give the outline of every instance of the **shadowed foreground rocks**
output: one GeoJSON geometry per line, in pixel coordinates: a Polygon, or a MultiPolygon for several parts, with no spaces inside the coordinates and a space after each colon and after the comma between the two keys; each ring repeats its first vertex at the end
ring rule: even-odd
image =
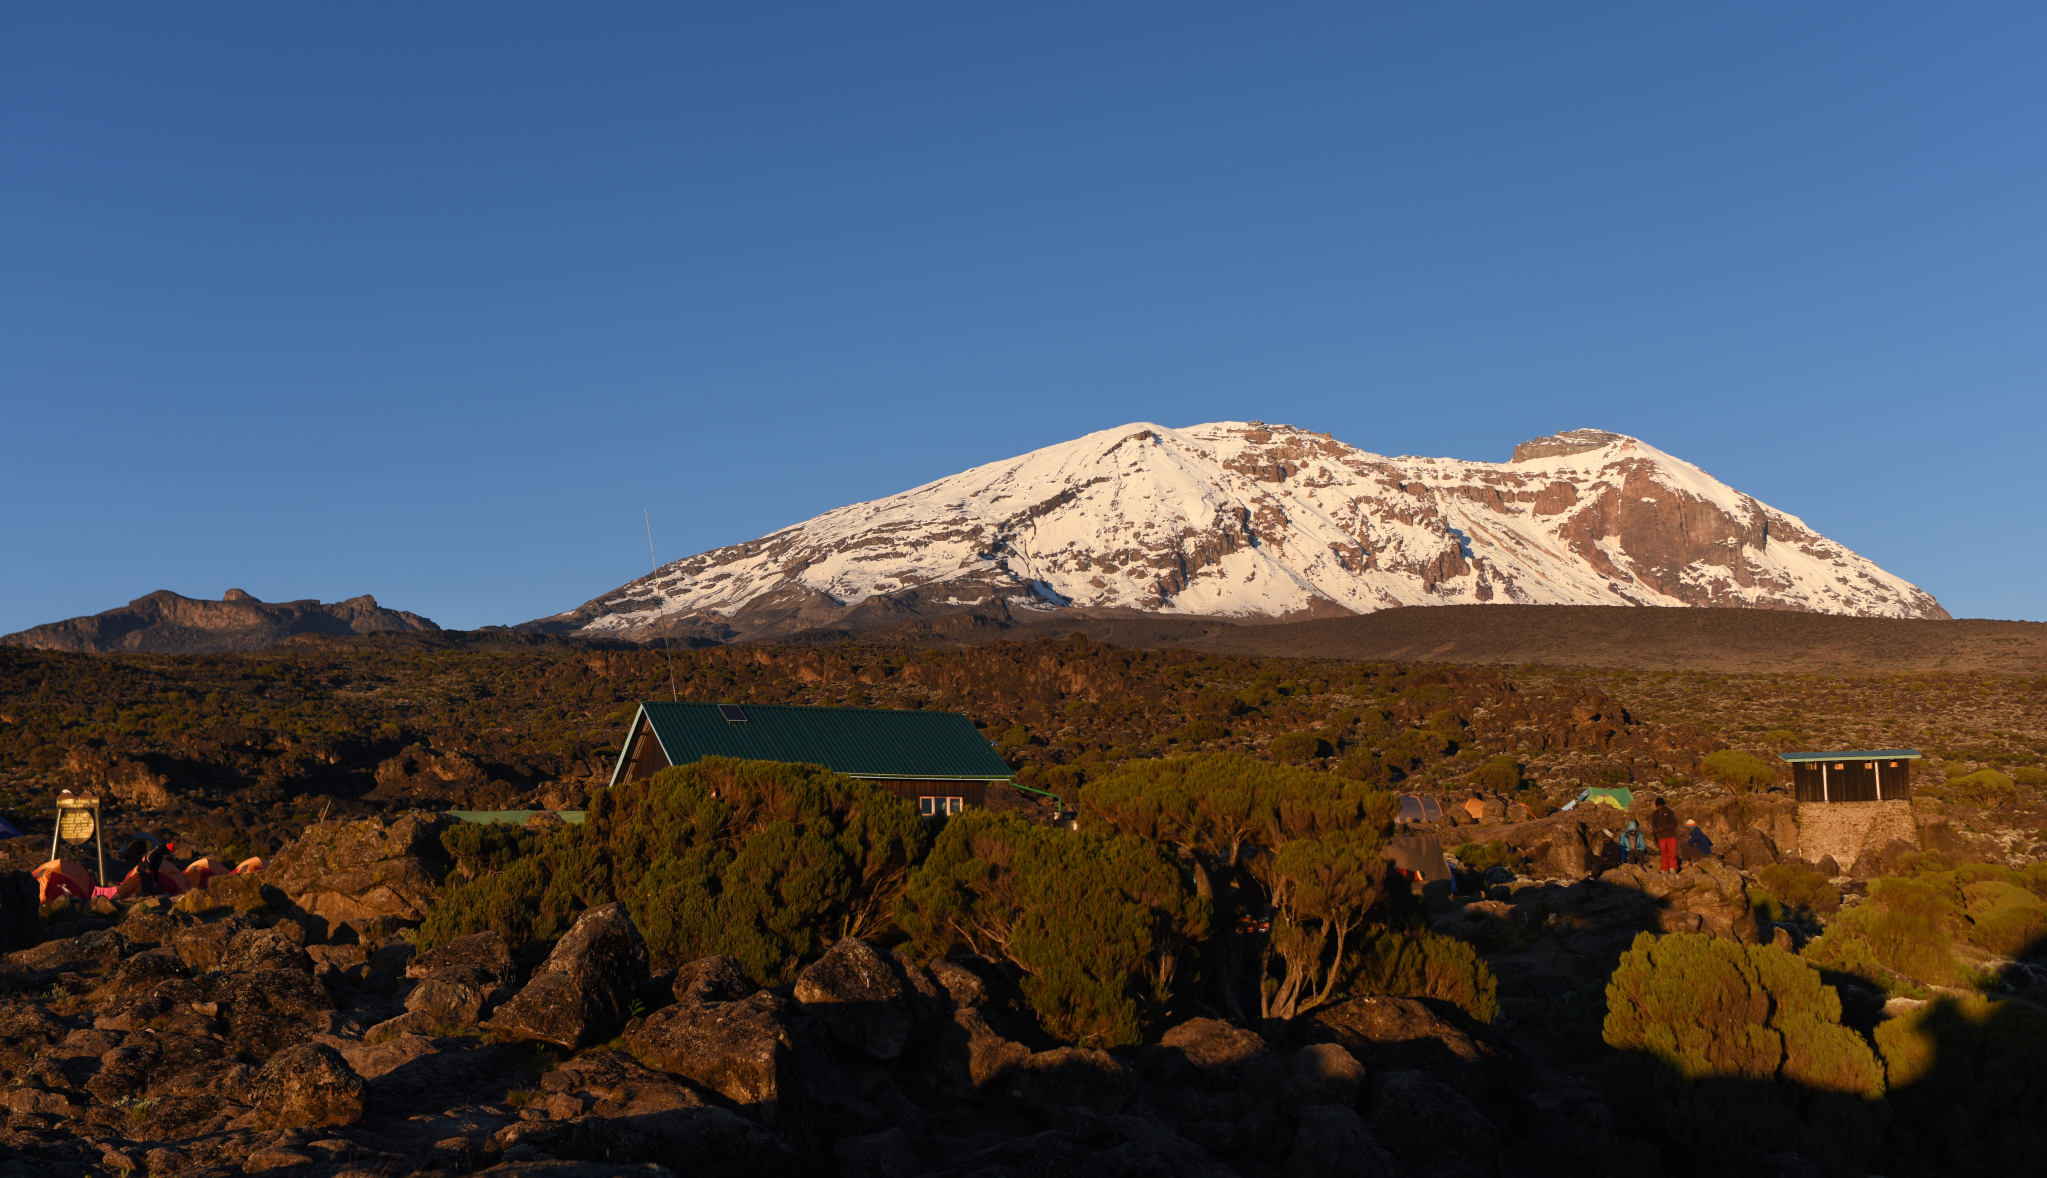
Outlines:
{"type": "MultiPolygon", "coordinates": [[[[434,1174],[887,1176],[1496,1174],[1513,1151],[1535,1140],[1516,1054],[1493,1037],[1419,1001],[1353,998],[1263,1034],[1213,1018],[1192,1018],[1145,1047],[1111,1052],[1043,1041],[1015,1020],[1015,980],[979,958],[923,965],[860,939],[841,939],[789,984],[764,990],[731,958],[707,958],[652,976],[642,936],[621,904],[593,907],[531,968],[493,932],[414,952],[410,918],[442,870],[425,840],[433,818],[318,824],[277,860],[287,870],[207,896],[83,916],[5,957],[9,989],[0,996],[0,1148],[7,1177],[43,1175],[434,1174]]],[[[1578,1174],[1595,1164],[1596,1134],[1545,1143],[1542,1156],[1578,1174]]]]}

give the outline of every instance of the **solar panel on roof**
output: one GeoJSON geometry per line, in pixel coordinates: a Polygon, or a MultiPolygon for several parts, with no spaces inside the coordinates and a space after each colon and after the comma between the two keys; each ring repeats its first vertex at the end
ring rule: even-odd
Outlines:
{"type": "Polygon", "coordinates": [[[743,706],[735,704],[721,704],[717,707],[724,721],[738,723],[748,722],[749,718],[743,706]]]}

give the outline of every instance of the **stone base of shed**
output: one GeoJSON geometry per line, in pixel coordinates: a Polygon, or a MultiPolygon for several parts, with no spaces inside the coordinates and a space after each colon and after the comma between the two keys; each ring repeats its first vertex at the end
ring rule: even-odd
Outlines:
{"type": "Polygon", "coordinates": [[[1798,856],[1810,864],[1830,855],[1845,874],[1866,855],[1875,858],[1894,840],[1920,846],[1910,801],[1905,800],[1850,802],[1802,802],[1798,808],[1798,856]]]}

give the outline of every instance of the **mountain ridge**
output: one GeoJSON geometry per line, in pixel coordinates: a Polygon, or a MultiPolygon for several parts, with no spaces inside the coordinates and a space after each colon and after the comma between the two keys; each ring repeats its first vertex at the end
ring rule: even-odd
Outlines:
{"type": "Polygon", "coordinates": [[[1628,435],[1584,428],[1522,442],[1507,463],[1374,454],[1306,429],[1248,421],[1171,428],[1137,422],[964,471],[882,499],[847,505],[747,542],[679,559],[570,611],[525,623],[526,630],[641,640],[758,641],[820,628],[854,630],[1000,605],[1013,610],[1116,609],[1252,623],[1361,615],[1392,607],[1479,603],[1706,606],[1794,610],[1875,617],[1948,618],[1933,596],[1693,465],[1628,435]]]}
{"type": "Polygon", "coordinates": [[[268,604],[239,589],[229,589],[221,601],[188,598],[169,590],[158,590],[111,610],[33,627],[0,637],[0,645],[78,652],[211,653],[264,649],[298,635],[353,635],[392,631],[433,632],[441,628],[420,614],[383,608],[368,594],[325,605],[314,599],[268,604]]]}

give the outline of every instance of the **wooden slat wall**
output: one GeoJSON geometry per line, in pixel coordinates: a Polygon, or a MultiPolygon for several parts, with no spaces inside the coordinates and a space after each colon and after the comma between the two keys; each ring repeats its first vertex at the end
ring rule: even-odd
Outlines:
{"type": "Polygon", "coordinates": [[[1882,777],[1881,800],[1891,801],[1910,799],[1910,760],[1867,762],[1863,761],[1827,762],[1823,780],[1821,762],[1796,762],[1793,767],[1795,797],[1802,802],[1879,801],[1878,774],[1882,777]]]}

